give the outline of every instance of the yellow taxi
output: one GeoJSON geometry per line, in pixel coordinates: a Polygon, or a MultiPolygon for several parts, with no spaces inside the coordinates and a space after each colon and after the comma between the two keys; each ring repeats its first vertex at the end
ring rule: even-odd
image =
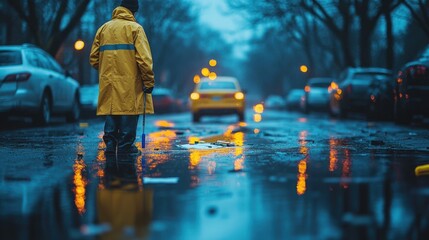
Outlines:
{"type": "Polygon", "coordinates": [[[237,114],[239,121],[244,121],[245,103],[245,96],[240,87],[238,80],[232,77],[218,77],[214,80],[210,80],[209,78],[202,78],[200,82],[196,85],[194,90],[190,96],[191,109],[193,116],[193,122],[199,122],[203,115],[212,115],[219,116],[217,115],[237,114]]]}

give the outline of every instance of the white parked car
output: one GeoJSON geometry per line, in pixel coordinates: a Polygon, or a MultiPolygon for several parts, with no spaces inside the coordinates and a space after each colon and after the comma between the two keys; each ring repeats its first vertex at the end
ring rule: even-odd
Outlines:
{"type": "Polygon", "coordinates": [[[305,93],[303,89],[293,89],[291,90],[290,90],[287,96],[285,101],[286,107],[286,109],[290,111],[295,110],[300,110],[302,109],[303,101],[305,93]]]}
{"type": "Polygon", "coordinates": [[[278,95],[271,95],[267,97],[264,102],[264,106],[268,109],[281,109],[285,108],[286,104],[285,100],[280,96],[278,95]]]}
{"type": "Polygon", "coordinates": [[[79,83],[75,80],[65,71],[60,66],[51,56],[42,50],[31,45],[24,44],[19,46],[0,46],[0,113],[4,115],[16,115],[31,116],[36,124],[45,124],[49,123],[53,114],[64,115],[69,122],[76,121],[80,115],[79,83]]]}
{"type": "Polygon", "coordinates": [[[312,110],[329,110],[329,96],[331,89],[330,89],[332,82],[335,80],[331,78],[311,78],[308,82],[304,89],[305,93],[303,101],[303,111],[308,114],[312,110]]]}

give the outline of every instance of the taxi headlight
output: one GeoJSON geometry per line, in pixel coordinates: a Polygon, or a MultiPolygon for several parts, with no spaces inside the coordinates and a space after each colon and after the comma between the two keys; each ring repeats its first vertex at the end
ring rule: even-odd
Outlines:
{"type": "Polygon", "coordinates": [[[190,97],[192,100],[197,100],[201,97],[200,96],[199,94],[194,92],[194,93],[191,94],[190,97]]]}
{"type": "Polygon", "coordinates": [[[234,99],[240,100],[244,99],[244,94],[241,92],[237,92],[238,93],[235,93],[234,97],[236,98],[234,99]]]}

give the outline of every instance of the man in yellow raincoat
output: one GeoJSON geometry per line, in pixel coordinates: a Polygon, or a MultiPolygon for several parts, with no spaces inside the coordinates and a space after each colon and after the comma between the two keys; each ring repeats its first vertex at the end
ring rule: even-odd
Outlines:
{"type": "Polygon", "coordinates": [[[99,71],[99,94],[97,111],[97,115],[105,115],[106,119],[104,129],[104,135],[103,139],[106,144],[106,153],[111,154],[116,152],[129,154],[138,153],[139,151],[134,145],[138,120],[138,115],[143,114],[143,94],[146,94],[146,106],[145,113],[154,114],[151,92],[152,93],[154,86],[154,78],[152,57],[150,47],[146,35],[142,26],[136,22],[134,15],[138,10],[139,7],[138,0],[123,0],[120,6],[113,11],[111,20],[100,27],[97,32],[92,47],[90,57],[90,64],[99,71]]]}

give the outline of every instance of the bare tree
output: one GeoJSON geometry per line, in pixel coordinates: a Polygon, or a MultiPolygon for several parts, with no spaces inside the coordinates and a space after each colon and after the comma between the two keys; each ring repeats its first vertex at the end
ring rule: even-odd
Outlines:
{"type": "Polygon", "coordinates": [[[412,16],[416,21],[428,37],[429,35],[429,1],[427,0],[402,0],[403,3],[407,8],[410,12],[412,16]]]}
{"type": "MultiPolygon", "coordinates": [[[[183,72],[189,67],[189,63],[194,61],[197,55],[201,55],[202,49],[195,45],[192,51],[187,47],[193,39],[198,39],[202,41],[200,33],[200,27],[198,24],[198,18],[190,2],[181,0],[165,0],[161,1],[143,0],[141,6],[137,20],[142,23],[151,45],[153,56],[155,72],[158,76],[159,84],[166,87],[167,86],[174,88],[180,86],[183,81],[188,81],[192,83],[192,76],[179,78],[178,80],[177,76],[184,76],[183,72]],[[189,57],[195,57],[191,60],[189,57]]],[[[196,72],[189,71],[189,74],[195,74],[196,72]]]]}
{"type": "Polygon", "coordinates": [[[34,0],[6,0],[9,5],[14,9],[22,21],[26,23],[33,39],[34,43],[44,49],[54,57],[62,45],[72,31],[79,23],[81,18],[85,12],[91,0],[70,1],[68,0],[57,1],[53,0],[46,1],[34,0]]]}
{"type": "Polygon", "coordinates": [[[393,67],[394,52],[393,54],[394,46],[393,47],[394,42],[392,28],[391,12],[400,4],[400,1],[390,0],[373,1],[367,0],[354,0],[354,4],[357,17],[359,21],[359,29],[360,65],[364,67],[372,66],[372,36],[378,23],[380,18],[384,15],[386,22],[386,34],[387,46],[386,57],[387,67],[393,67]]]}
{"type": "Polygon", "coordinates": [[[394,52],[395,46],[394,48],[395,43],[393,27],[392,18],[392,12],[401,4],[401,0],[381,0],[381,10],[384,17],[386,26],[385,25],[386,31],[386,54],[385,58],[386,66],[387,68],[391,69],[394,67],[395,61],[395,50],[394,52]]]}
{"type": "Polygon", "coordinates": [[[301,6],[312,15],[326,26],[339,41],[344,56],[345,66],[354,66],[355,62],[351,51],[350,42],[350,36],[351,28],[353,23],[352,0],[339,0],[334,3],[327,4],[323,4],[319,1],[315,0],[310,0],[306,1],[302,1],[301,6]]]}
{"type": "Polygon", "coordinates": [[[193,12],[189,2],[181,0],[168,0],[158,1],[144,0],[142,4],[142,9],[140,12],[142,17],[138,17],[141,21],[148,37],[153,46],[153,50],[157,53],[154,57],[154,61],[155,65],[163,65],[171,53],[178,50],[177,46],[188,39],[189,34],[195,33],[198,27],[196,23],[197,18],[193,12]]]}

